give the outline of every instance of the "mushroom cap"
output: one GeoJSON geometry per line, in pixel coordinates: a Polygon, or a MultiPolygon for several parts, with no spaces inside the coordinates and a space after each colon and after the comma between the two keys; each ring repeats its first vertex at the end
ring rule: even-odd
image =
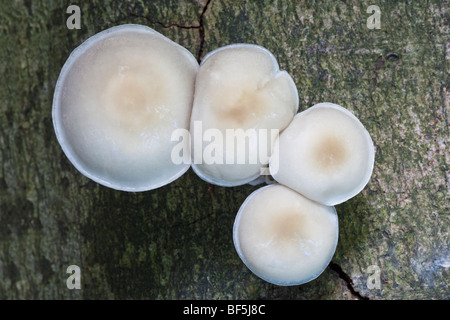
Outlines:
{"type": "Polygon", "coordinates": [[[270,160],[270,172],[276,181],[287,186],[311,199],[326,205],[335,205],[343,202],[353,197],[363,189],[370,179],[374,165],[374,147],[371,137],[360,121],[348,110],[336,104],[328,103],[320,103],[296,115],[290,125],[280,134],[279,138],[275,143],[275,150],[270,160]]]}
{"type": "Polygon", "coordinates": [[[233,232],[234,245],[239,256],[246,266],[255,274],[264,280],[273,284],[286,286],[303,284],[317,278],[328,265],[335,251],[338,240],[338,220],[335,208],[317,203],[280,184],[274,184],[257,189],[244,202],[239,210],[234,223],[233,232]]]}
{"type": "MultiPolygon", "coordinates": [[[[192,54],[186,49],[150,28],[140,25],[128,24],[110,28],[91,37],[74,50],[67,60],[62,69],[55,88],[52,114],[55,133],[64,152],[73,165],[84,175],[101,184],[114,189],[129,191],[143,191],[158,188],[176,179],[189,169],[190,163],[175,164],[171,159],[171,150],[178,141],[171,141],[171,134],[176,129],[189,129],[189,120],[192,106],[195,78],[199,66],[192,54]]],[[[185,150],[189,150],[188,140],[185,150]]]]}
{"type": "Polygon", "coordinates": [[[255,179],[260,175],[262,166],[267,165],[273,145],[272,130],[282,130],[290,123],[298,108],[298,94],[294,81],[286,71],[280,71],[277,61],[271,52],[261,46],[250,44],[233,44],[216,49],[205,56],[201,63],[196,80],[194,101],[191,119],[191,134],[194,140],[192,146],[194,150],[191,154],[193,158],[192,168],[202,179],[213,184],[224,186],[235,186],[245,184],[255,179]],[[203,134],[212,128],[221,134],[223,138],[221,141],[205,141],[202,136],[196,136],[193,129],[196,122],[201,123],[203,134]],[[221,155],[219,161],[205,161],[205,152],[208,148],[217,150],[221,155]],[[239,142],[245,144],[245,161],[239,161],[237,146],[239,142]],[[231,145],[226,140],[227,131],[236,133],[235,146],[231,145]],[[266,149],[268,153],[267,160],[255,153],[266,149]],[[195,149],[197,139],[202,141],[200,150],[195,149]],[[245,134],[240,136],[234,130],[241,130],[245,134]],[[195,157],[195,153],[199,154],[200,161],[195,157]],[[232,149],[235,149],[235,155],[231,156],[232,149]],[[257,161],[251,161],[256,157],[257,161]],[[251,134],[256,132],[256,136],[251,134]]]}

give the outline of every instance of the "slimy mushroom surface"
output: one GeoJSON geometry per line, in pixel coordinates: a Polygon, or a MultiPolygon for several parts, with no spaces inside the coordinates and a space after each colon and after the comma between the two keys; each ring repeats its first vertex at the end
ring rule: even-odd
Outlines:
{"type": "Polygon", "coordinates": [[[338,219],[334,207],[322,205],[305,197],[282,185],[273,184],[256,190],[245,200],[236,217],[233,230],[233,238],[235,247],[239,256],[247,267],[255,274],[264,280],[279,285],[298,285],[311,281],[320,275],[327,266],[334,254],[338,239],[338,219]]]}
{"type": "Polygon", "coordinates": [[[343,202],[353,197],[363,189],[370,179],[374,164],[374,147],[371,137],[360,121],[348,110],[338,105],[330,103],[320,103],[296,115],[291,123],[282,133],[277,141],[275,151],[270,161],[270,168],[272,175],[276,181],[289,187],[307,197],[326,205],[335,205],[343,202]]]}
{"type": "Polygon", "coordinates": [[[234,44],[217,49],[206,55],[201,64],[197,77],[193,109],[191,119],[191,133],[193,140],[193,170],[203,179],[214,184],[224,186],[234,186],[247,183],[257,178],[260,174],[262,165],[267,165],[273,143],[271,137],[272,129],[283,130],[290,122],[297,111],[298,105],[298,94],[294,81],[286,71],[280,71],[275,57],[266,49],[257,45],[245,44],[234,44]],[[227,133],[233,130],[240,130],[248,135],[236,136],[233,146],[226,139],[227,133]],[[245,147],[245,157],[239,161],[237,146],[241,142],[245,147]],[[267,161],[258,155],[257,161],[252,161],[261,149],[268,151],[267,161]],[[215,130],[216,134],[214,139],[209,137],[206,140],[202,134],[208,131],[215,130]],[[205,158],[212,153],[217,161],[209,161],[205,158]],[[199,136],[194,129],[201,125],[202,131],[199,136]],[[195,140],[201,140],[201,144],[196,144],[195,140]],[[251,136],[250,132],[257,132],[251,136]],[[229,155],[234,152],[234,156],[229,155]]]}
{"type": "MultiPolygon", "coordinates": [[[[157,32],[147,27],[139,25],[123,25],[108,29],[91,37],[73,51],[63,67],[56,86],[53,104],[53,123],[58,140],[65,154],[77,169],[86,176],[101,184],[115,189],[129,191],[141,191],[150,190],[164,185],[178,178],[190,167],[190,163],[175,164],[171,159],[171,151],[176,142],[171,142],[171,134],[176,129],[189,129],[189,120],[192,107],[195,79],[199,64],[189,51],[157,32]]],[[[190,150],[187,142],[186,150],[190,150]]]]}

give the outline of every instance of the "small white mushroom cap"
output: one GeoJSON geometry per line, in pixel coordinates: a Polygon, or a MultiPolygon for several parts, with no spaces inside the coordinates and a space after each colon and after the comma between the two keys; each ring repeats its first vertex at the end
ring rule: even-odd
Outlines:
{"type": "Polygon", "coordinates": [[[239,210],[234,223],[233,234],[234,245],[239,256],[247,267],[255,274],[264,280],[273,284],[286,286],[303,284],[317,278],[329,264],[337,246],[338,238],[338,220],[335,208],[317,203],[282,185],[273,184],[256,190],[246,199],[239,210]]]}
{"type": "Polygon", "coordinates": [[[330,103],[320,103],[296,115],[290,125],[280,134],[279,139],[275,142],[276,146],[270,161],[270,172],[276,181],[285,185],[311,199],[326,205],[335,205],[343,202],[353,197],[363,189],[370,179],[374,164],[374,147],[371,137],[360,121],[348,110],[338,105],[330,103]]]}
{"type": "Polygon", "coordinates": [[[271,134],[276,130],[282,131],[291,121],[298,109],[298,94],[294,81],[286,71],[280,71],[277,61],[271,52],[261,46],[249,44],[234,44],[219,48],[206,55],[202,61],[197,77],[193,108],[191,119],[192,153],[193,159],[192,168],[204,180],[213,184],[224,186],[233,186],[245,184],[255,179],[260,175],[262,166],[267,165],[273,145],[271,134]],[[222,139],[205,138],[196,134],[196,124],[201,124],[203,134],[212,129],[220,133],[222,139]],[[235,145],[226,142],[227,131],[245,133],[240,136],[236,135],[235,145]],[[245,159],[240,161],[237,146],[240,142],[245,144],[245,159]],[[205,157],[206,152],[215,148],[215,160],[209,162],[205,157]],[[267,160],[259,156],[267,150],[267,160]],[[198,139],[203,142],[197,144],[198,139]]]}
{"type": "MultiPolygon", "coordinates": [[[[91,37],[73,51],[63,67],[55,89],[52,114],[54,127],[58,140],[66,156],[79,171],[92,180],[111,188],[128,191],[141,191],[150,190],[164,185],[176,179],[189,169],[190,163],[175,164],[171,159],[171,150],[178,141],[171,142],[171,134],[176,129],[189,129],[189,120],[192,107],[195,79],[199,64],[189,51],[150,28],[139,25],[122,25],[105,30],[91,37]]],[[[188,140],[184,150],[189,150],[188,140]]]]}

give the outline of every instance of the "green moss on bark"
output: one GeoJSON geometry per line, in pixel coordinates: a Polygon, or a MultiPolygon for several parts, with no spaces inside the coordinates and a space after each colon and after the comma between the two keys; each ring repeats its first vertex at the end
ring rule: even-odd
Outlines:
{"type": "Polygon", "coordinates": [[[376,163],[372,179],[360,195],[339,206],[340,240],[333,260],[351,280],[355,292],[372,299],[448,299],[448,243],[449,211],[448,94],[446,86],[448,71],[446,3],[437,1],[407,3],[381,2],[381,30],[371,30],[366,27],[367,5],[357,1],[309,2],[287,1],[140,1],[131,2],[81,1],[82,22],[80,30],[67,30],[66,4],[56,1],[23,1],[5,2],[0,5],[0,176],[0,298],[61,299],[121,298],[154,299],[196,298],[211,299],[291,299],[355,299],[342,275],[329,268],[316,280],[298,287],[277,287],[259,280],[245,268],[234,251],[231,234],[234,217],[242,202],[257,187],[211,188],[191,171],[173,183],[157,190],[135,194],[114,191],[95,184],[76,171],[63,154],[54,134],[51,118],[52,95],[61,67],[72,50],[91,35],[117,24],[136,23],[148,25],[184,46],[199,58],[217,47],[238,42],[255,43],[266,47],[274,53],[281,67],[293,76],[300,94],[300,111],[318,102],[329,101],[344,105],[358,116],[371,134],[376,146],[376,163]],[[72,264],[80,265],[82,273],[82,290],[68,290],[66,268],[72,264]],[[381,289],[367,289],[368,269],[372,264],[381,268],[381,289]]]}

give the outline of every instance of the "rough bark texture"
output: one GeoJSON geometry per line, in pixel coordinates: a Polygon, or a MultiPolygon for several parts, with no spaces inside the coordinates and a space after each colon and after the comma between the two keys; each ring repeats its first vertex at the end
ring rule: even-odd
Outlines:
{"type": "Polygon", "coordinates": [[[68,1],[41,1],[17,0],[0,3],[0,299],[263,299],[449,299],[449,169],[448,82],[449,50],[448,1],[307,1],[193,1],[79,1],[82,19],[80,30],[67,30],[66,25],[68,1]],[[266,47],[274,53],[281,67],[293,76],[300,93],[300,110],[323,101],[338,103],[353,111],[372,135],[376,148],[376,163],[371,181],[358,196],[339,206],[340,240],[331,264],[318,279],[302,286],[278,287],[262,281],[245,268],[235,252],[232,240],[232,224],[241,203],[257,186],[245,186],[232,188],[210,187],[190,171],[173,183],[154,191],[135,193],[114,191],[92,182],[77,172],[64,155],[54,135],[51,116],[52,97],[59,71],[72,50],[90,36],[109,27],[126,23],[136,23],[148,25],[189,49],[198,59],[217,47],[238,42],[255,43],[266,47]],[[74,264],[81,267],[82,290],[68,290],[66,268],[74,264]],[[381,30],[367,28],[367,6],[377,4],[381,10],[381,30]],[[381,270],[381,289],[369,289],[368,282],[372,264],[381,270]]]}

